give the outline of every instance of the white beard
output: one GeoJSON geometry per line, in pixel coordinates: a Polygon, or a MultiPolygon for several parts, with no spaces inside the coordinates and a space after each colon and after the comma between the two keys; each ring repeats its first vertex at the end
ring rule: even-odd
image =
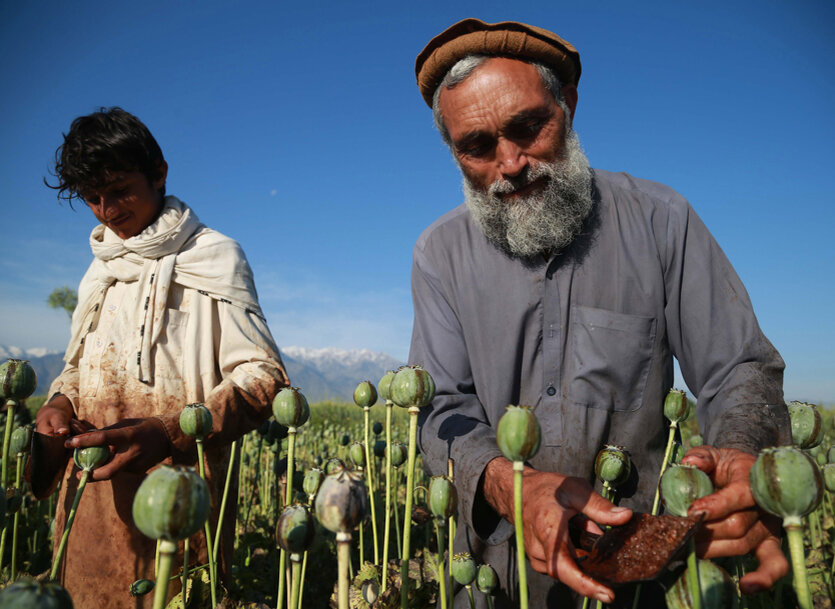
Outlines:
{"type": "Polygon", "coordinates": [[[554,253],[567,247],[578,234],[593,205],[591,193],[591,174],[588,160],[582,150],[576,133],[572,130],[566,137],[563,157],[551,163],[539,163],[532,165],[518,177],[511,179],[502,178],[492,183],[486,191],[480,191],[464,174],[463,187],[466,203],[476,223],[491,242],[510,255],[527,258],[554,253]],[[539,192],[519,197],[512,201],[505,200],[499,195],[512,193],[543,177],[547,178],[545,188],[539,192]]]}

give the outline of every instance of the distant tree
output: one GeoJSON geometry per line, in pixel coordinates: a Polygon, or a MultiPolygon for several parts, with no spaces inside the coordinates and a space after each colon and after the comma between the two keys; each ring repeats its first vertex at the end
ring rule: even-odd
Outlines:
{"type": "Polygon", "coordinates": [[[71,318],[77,304],[78,299],[76,290],[66,286],[55,288],[48,297],[47,304],[52,308],[59,309],[64,309],[71,318]]]}

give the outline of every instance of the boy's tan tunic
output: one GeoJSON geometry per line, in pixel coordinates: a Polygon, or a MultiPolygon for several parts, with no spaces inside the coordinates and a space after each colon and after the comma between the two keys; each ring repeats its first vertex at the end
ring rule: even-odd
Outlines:
{"type": "MultiPolygon", "coordinates": [[[[84,339],[75,355],[68,351],[66,368],[50,388],[50,394],[62,393],[71,399],[78,419],[100,428],[128,419],[156,416],[164,423],[172,445],[172,457],[165,462],[196,465],[195,443],[179,431],[179,415],[185,404],[203,401],[213,414],[213,431],[206,440],[207,472],[212,492],[212,518],[216,518],[231,442],[269,417],[272,397],[288,382],[277,349],[259,309],[249,266],[237,243],[203,226],[196,218],[185,229],[193,231],[179,250],[194,264],[187,271],[208,274],[207,285],[229,284],[229,294],[251,291],[249,305],[243,297],[236,304],[219,293],[199,289],[201,278],[183,276],[179,252],[175,258],[173,275],[164,305],[154,310],[151,325],[160,323],[157,338],[149,352],[150,381],[143,383],[136,361],[139,350],[136,329],[144,323],[136,317],[146,286],[140,276],[131,281],[117,278],[106,287],[90,331],[82,308],[86,298],[100,288],[102,272],[95,261],[82,281],[78,312],[73,321],[73,342],[82,333],[84,339]]],[[[112,479],[87,485],[69,539],[60,575],[77,609],[151,607],[153,595],[134,599],[128,592],[129,585],[139,578],[153,579],[155,541],[145,537],[134,527],[131,512],[134,494],[145,475],[121,472],[112,479]]],[[[60,538],[77,485],[76,470],[70,462],[65,475],[56,516],[56,539],[60,538]]],[[[234,507],[227,507],[220,554],[225,565],[231,559],[234,507]]],[[[191,564],[205,564],[207,557],[202,533],[191,538],[191,564]]],[[[115,235],[98,227],[90,242],[119,240],[115,235]]],[[[170,197],[165,200],[168,208],[179,201],[170,197]]]]}

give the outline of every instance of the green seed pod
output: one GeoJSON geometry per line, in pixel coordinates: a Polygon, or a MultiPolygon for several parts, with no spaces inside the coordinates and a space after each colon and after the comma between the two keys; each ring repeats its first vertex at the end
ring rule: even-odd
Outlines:
{"type": "Polygon", "coordinates": [[[503,455],[510,461],[523,462],[533,457],[539,450],[541,438],[540,427],[536,416],[529,407],[509,405],[499,422],[496,435],[499,448],[503,455]]]}
{"type": "Polygon", "coordinates": [[[9,454],[12,455],[21,455],[29,452],[31,447],[32,428],[28,426],[16,427],[11,435],[9,454]]]}
{"type": "Polygon", "coordinates": [[[631,462],[627,451],[622,447],[611,445],[606,445],[598,454],[595,461],[595,474],[602,482],[607,482],[612,486],[616,486],[622,484],[629,476],[631,469],[631,462]]]}
{"type": "Polygon", "coordinates": [[[292,387],[284,388],[275,396],[272,406],[275,419],[282,425],[295,428],[303,425],[309,419],[309,406],[307,400],[298,388],[292,387]]]}
{"type": "Polygon", "coordinates": [[[788,446],[768,448],[761,451],[749,474],[751,490],[755,500],[760,507],[784,520],[784,526],[793,525],[800,525],[802,517],[814,510],[821,502],[823,494],[823,482],[820,470],[813,460],[800,449],[788,446]]]}
{"type": "Polygon", "coordinates": [[[713,492],[713,485],[709,477],[703,472],[694,466],[679,464],[673,464],[662,475],[660,485],[661,497],[669,513],[676,516],[685,517],[689,508],[694,501],[713,492]]]}
{"type": "MultiPolygon", "coordinates": [[[[708,609],[736,609],[738,602],[736,587],[729,575],[719,566],[708,560],[698,559],[698,571],[699,585],[701,592],[701,607],[708,609]]],[[[666,593],[666,602],[668,609],[692,609],[694,603],[690,596],[690,590],[686,568],[677,581],[666,593]]]]}
{"type": "Polygon", "coordinates": [[[390,394],[390,387],[396,373],[394,370],[388,370],[380,380],[377,387],[379,397],[386,402],[390,402],[391,399],[390,394]]]}
{"type": "Polygon", "coordinates": [[[390,390],[391,400],[397,405],[404,408],[410,408],[414,407],[421,408],[426,406],[432,401],[435,391],[434,381],[429,373],[420,366],[402,367],[391,381],[390,390]]]}
{"type": "Polygon", "coordinates": [[[689,446],[692,448],[700,446],[704,443],[702,435],[698,434],[693,434],[689,439],[689,446]]]}
{"type": "Polygon", "coordinates": [[[802,449],[810,449],[820,444],[824,436],[822,416],[814,405],[802,402],[791,402],[788,406],[788,411],[791,419],[792,439],[794,445],[802,449]]]}
{"type": "Polygon", "coordinates": [[[391,458],[392,466],[396,468],[400,466],[406,462],[408,455],[408,451],[406,445],[402,443],[393,443],[391,449],[391,458]]]}
{"type": "Polygon", "coordinates": [[[665,399],[664,406],[664,416],[673,424],[678,424],[685,421],[689,415],[690,408],[684,391],[676,389],[671,389],[665,399]]]}
{"type": "Polygon", "coordinates": [[[34,370],[27,360],[9,359],[0,366],[0,390],[2,390],[2,398],[19,402],[26,399],[35,391],[37,384],[37,377],[34,370]]]}
{"type": "Polygon", "coordinates": [[[350,436],[347,434],[343,434],[340,439],[340,444],[343,446],[348,446],[350,443],[350,436]]]}
{"type": "Polygon", "coordinates": [[[342,460],[335,457],[330,459],[325,463],[324,472],[327,475],[325,476],[333,474],[348,468],[342,460]]]}
{"type": "Polygon", "coordinates": [[[365,518],[369,506],[366,488],[361,475],[350,470],[344,469],[334,474],[328,475],[322,483],[315,501],[316,514],[322,526],[333,532],[348,532],[352,530],[365,518]]]}
{"type": "Polygon", "coordinates": [[[266,419],[256,430],[259,435],[264,439],[268,434],[270,429],[271,421],[266,419]]]}
{"type": "Polygon", "coordinates": [[[385,458],[386,446],[386,440],[376,440],[373,445],[373,452],[376,458],[382,459],[385,458]]]}
{"type": "Polygon", "coordinates": [[[143,596],[147,594],[153,590],[155,586],[155,582],[148,579],[139,579],[129,586],[129,594],[134,597],[143,596]]]}
{"type": "Polygon", "coordinates": [[[10,515],[18,512],[22,504],[22,495],[19,489],[15,487],[8,487],[5,492],[5,499],[6,513],[10,515]]]}
{"type": "Polygon", "coordinates": [[[180,415],[179,422],[181,429],[187,436],[202,440],[212,429],[213,418],[211,413],[205,405],[201,403],[193,403],[185,406],[180,415]]]}
{"type": "Polygon", "coordinates": [[[498,576],[494,569],[488,564],[483,564],[478,567],[476,582],[476,586],[479,591],[485,594],[492,595],[498,587],[498,576]]]}
{"type": "Polygon", "coordinates": [[[149,538],[176,541],[190,536],[202,528],[208,516],[210,507],[210,496],[207,484],[192,468],[163,466],[152,471],[143,481],[136,492],[132,508],[133,519],[138,529],[149,538]]]}
{"type": "Polygon", "coordinates": [[[312,516],[307,506],[300,504],[293,504],[283,509],[276,526],[276,539],[280,547],[290,554],[301,554],[309,548],[314,538],[315,527],[312,516]]]}
{"type": "Polygon", "coordinates": [[[375,436],[378,436],[382,433],[383,429],[383,425],[379,421],[375,421],[372,426],[372,432],[373,432],[375,436]]]}
{"type": "Polygon", "coordinates": [[[365,446],[363,442],[358,442],[354,441],[349,448],[349,456],[356,467],[361,468],[366,467],[365,446]]]}
{"type": "Polygon", "coordinates": [[[824,484],[827,491],[831,493],[835,493],[835,463],[827,463],[821,468],[821,472],[823,477],[824,484]]]}
{"type": "Polygon", "coordinates": [[[457,505],[457,491],[454,485],[447,476],[433,476],[430,481],[428,502],[430,511],[440,524],[445,524],[446,520],[456,513],[457,505]]]}
{"type": "Polygon", "coordinates": [[[354,391],[353,396],[354,402],[359,406],[363,408],[369,408],[377,402],[377,392],[375,387],[371,381],[366,380],[359,383],[354,391]]]}
{"type": "Polygon", "coordinates": [[[316,468],[311,468],[305,475],[302,486],[303,490],[309,496],[307,497],[315,496],[325,476],[325,474],[323,470],[316,468]]]}
{"type": "Polygon", "coordinates": [[[107,462],[111,455],[109,447],[105,446],[92,446],[94,447],[76,448],[73,454],[73,460],[78,468],[87,471],[91,471],[107,462]]]}
{"type": "Polygon", "coordinates": [[[476,578],[477,569],[475,561],[469,553],[464,552],[453,555],[451,563],[451,573],[456,582],[465,586],[471,585],[476,578]]]}
{"type": "Polygon", "coordinates": [[[0,606],[4,609],[73,609],[73,604],[70,595],[62,586],[55,582],[42,583],[28,578],[16,581],[0,591],[0,606]]]}

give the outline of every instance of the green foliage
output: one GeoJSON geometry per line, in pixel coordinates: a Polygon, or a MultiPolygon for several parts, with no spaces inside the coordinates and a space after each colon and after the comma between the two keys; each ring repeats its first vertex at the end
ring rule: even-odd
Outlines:
{"type": "Polygon", "coordinates": [[[63,309],[68,315],[70,319],[77,305],[78,300],[77,291],[67,286],[62,286],[53,290],[49,295],[47,299],[48,306],[55,309],[63,309]]]}

